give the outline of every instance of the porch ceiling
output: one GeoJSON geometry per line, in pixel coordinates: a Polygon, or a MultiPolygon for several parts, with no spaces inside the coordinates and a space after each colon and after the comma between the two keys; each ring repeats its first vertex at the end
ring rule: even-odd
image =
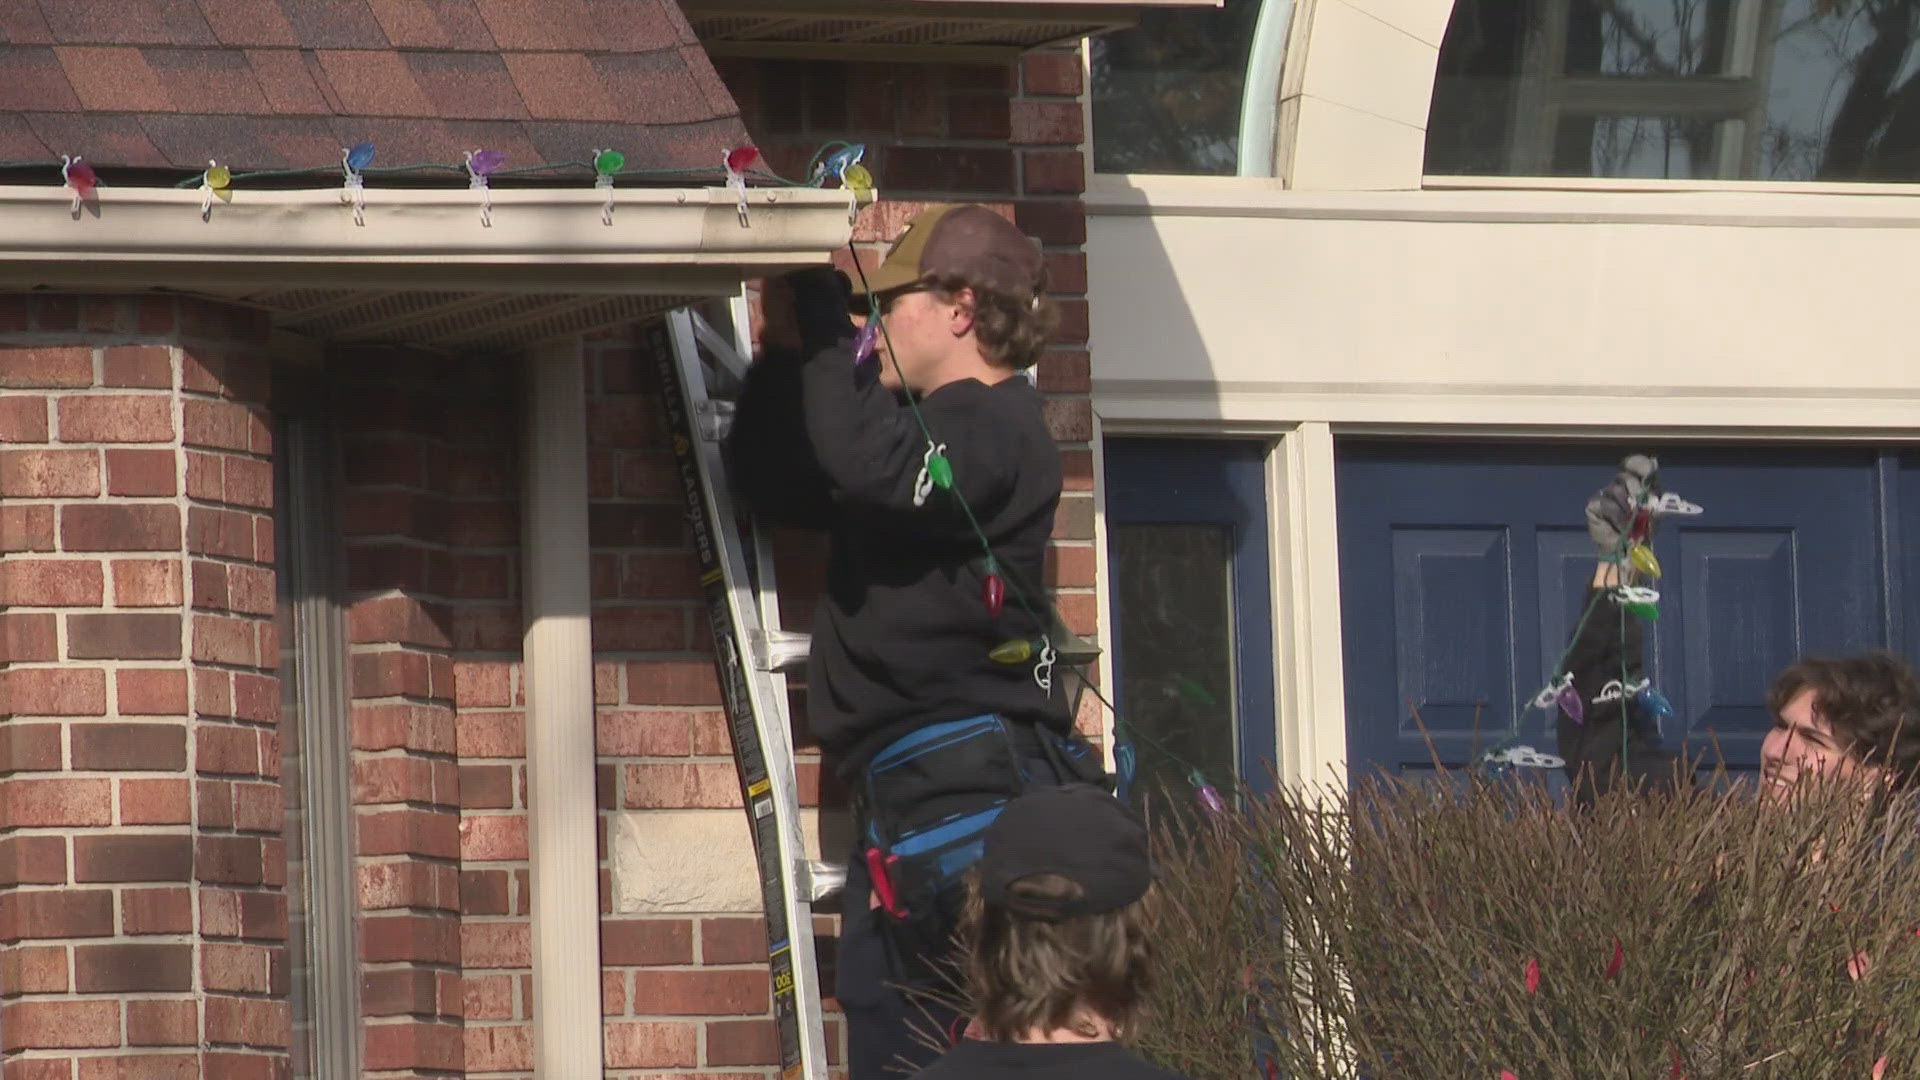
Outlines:
{"type": "Polygon", "coordinates": [[[364,289],[270,289],[246,293],[209,294],[268,310],[277,329],[320,342],[402,345],[455,354],[492,353],[520,349],[551,338],[588,333],[650,318],[701,298],[696,294],[653,293],[615,296],[566,294],[529,295],[494,292],[422,292],[364,289]]]}
{"type": "Polygon", "coordinates": [[[1044,3],[1021,0],[681,0],[681,7],[710,55],[892,60],[1002,61],[1027,50],[1132,26],[1145,8],[1218,7],[1222,0],[1053,0],[1044,3]]]}

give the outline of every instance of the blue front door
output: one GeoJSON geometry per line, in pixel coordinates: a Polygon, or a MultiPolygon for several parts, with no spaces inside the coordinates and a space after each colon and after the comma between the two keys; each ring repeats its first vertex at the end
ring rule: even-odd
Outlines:
{"type": "MultiPolygon", "coordinates": [[[[1376,768],[1394,772],[1466,765],[1510,733],[1550,754],[1554,741],[1548,715],[1527,705],[1559,663],[1596,563],[1582,514],[1587,496],[1609,480],[1620,457],[1641,447],[1618,445],[1471,445],[1352,440],[1336,444],[1336,463],[1349,760],[1355,772],[1376,768]]],[[[1920,621],[1915,590],[1920,564],[1899,536],[1920,536],[1920,461],[1867,448],[1709,447],[1658,447],[1664,485],[1706,509],[1700,518],[1666,520],[1654,548],[1664,568],[1659,620],[1649,638],[1649,673],[1676,709],[1662,737],[1710,752],[1715,746],[1733,768],[1754,768],[1770,718],[1764,700],[1772,675],[1799,655],[1902,646],[1902,626],[1920,621]]]]}

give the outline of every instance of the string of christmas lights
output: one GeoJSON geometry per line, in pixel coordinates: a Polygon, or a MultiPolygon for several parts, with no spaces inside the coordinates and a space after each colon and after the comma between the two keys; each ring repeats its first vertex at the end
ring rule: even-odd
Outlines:
{"type": "Polygon", "coordinates": [[[1562,712],[1575,724],[1585,724],[1586,704],[1566,664],[1603,596],[1613,597],[1619,612],[1620,674],[1594,695],[1593,704],[1621,701],[1621,769],[1627,769],[1632,710],[1637,707],[1659,724],[1675,716],[1671,702],[1653,685],[1651,676],[1631,681],[1627,667],[1627,618],[1658,621],[1660,593],[1653,585],[1664,572],[1649,543],[1657,520],[1665,516],[1695,516],[1703,509],[1671,492],[1656,494],[1649,491],[1642,495],[1627,529],[1618,537],[1614,549],[1599,560],[1615,568],[1615,582],[1594,590],[1545,685],[1514,719],[1514,732],[1482,756],[1481,765],[1497,777],[1511,767],[1561,767],[1565,760],[1538,752],[1519,743],[1520,720],[1528,708],[1562,712]]]}
{"type": "MultiPolygon", "coordinates": [[[[491,226],[491,181],[516,177],[559,176],[584,170],[603,193],[602,222],[613,224],[615,182],[620,179],[689,180],[718,176],[737,193],[741,227],[750,227],[748,200],[749,181],[762,187],[825,188],[832,181],[848,193],[850,220],[874,194],[876,182],[864,163],[865,144],[834,140],[822,146],[808,159],[806,180],[791,180],[764,166],[760,150],[749,144],[725,149],[718,168],[630,169],[619,149],[594,149],[590,159],[508,168],[505,152],[481,147],[466,152],[460,163],[431,162],[375,167],[376,147],[371,141],[343,149],[337,174],[334,165],[235,172],[213,159],[205,170],[176,182],[176,189],[197,189],[203,196],[200,210],[203,220],[210,220],[214,202],[232,203],[236,187],[260,180],[292,180],[341,176],[341,201],[352,208],[355,224],[364,226],[368,177],[416,176],[437,173],[464,176],[479,199],[482,226],[491,226]]],[[[57,164],[45,161],[0,161],[0,172],[57,169],[61,185],[73,195],[71,210],[76,216],[87,201],[99,200],[102,184],[95,168],[80,155],[63,154],[57,164]]]]}

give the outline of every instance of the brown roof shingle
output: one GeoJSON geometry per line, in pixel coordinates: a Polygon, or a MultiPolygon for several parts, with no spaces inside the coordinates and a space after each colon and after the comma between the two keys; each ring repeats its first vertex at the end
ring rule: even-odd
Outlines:
{"type": "Polygon", "coordinates": [[[380,148],[376,166],[459,163],[463,151],[484,146],[506,152],[509,168],[585,160],[597,146],[622,149],[632,169],[708,168],[746,135],[735,105],[673,0],[0,0],[0,152],[9,162],[78,153],[100,166],[201,170],[211,158],[238,170],[333,167],[342,147],[370,139],[380,148]]]}

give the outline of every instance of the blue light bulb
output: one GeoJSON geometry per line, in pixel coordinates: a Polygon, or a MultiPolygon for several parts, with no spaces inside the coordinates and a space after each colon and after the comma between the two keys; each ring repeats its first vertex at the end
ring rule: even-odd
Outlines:
{"type": "Polygon", "coordinates": [[[1663,695],[1649,684],[1641,689],[1636,695],[1636,701],[1642,710],[1657,721],[1663,723],[1675,715],[1672,705],[1663,695]]]}

